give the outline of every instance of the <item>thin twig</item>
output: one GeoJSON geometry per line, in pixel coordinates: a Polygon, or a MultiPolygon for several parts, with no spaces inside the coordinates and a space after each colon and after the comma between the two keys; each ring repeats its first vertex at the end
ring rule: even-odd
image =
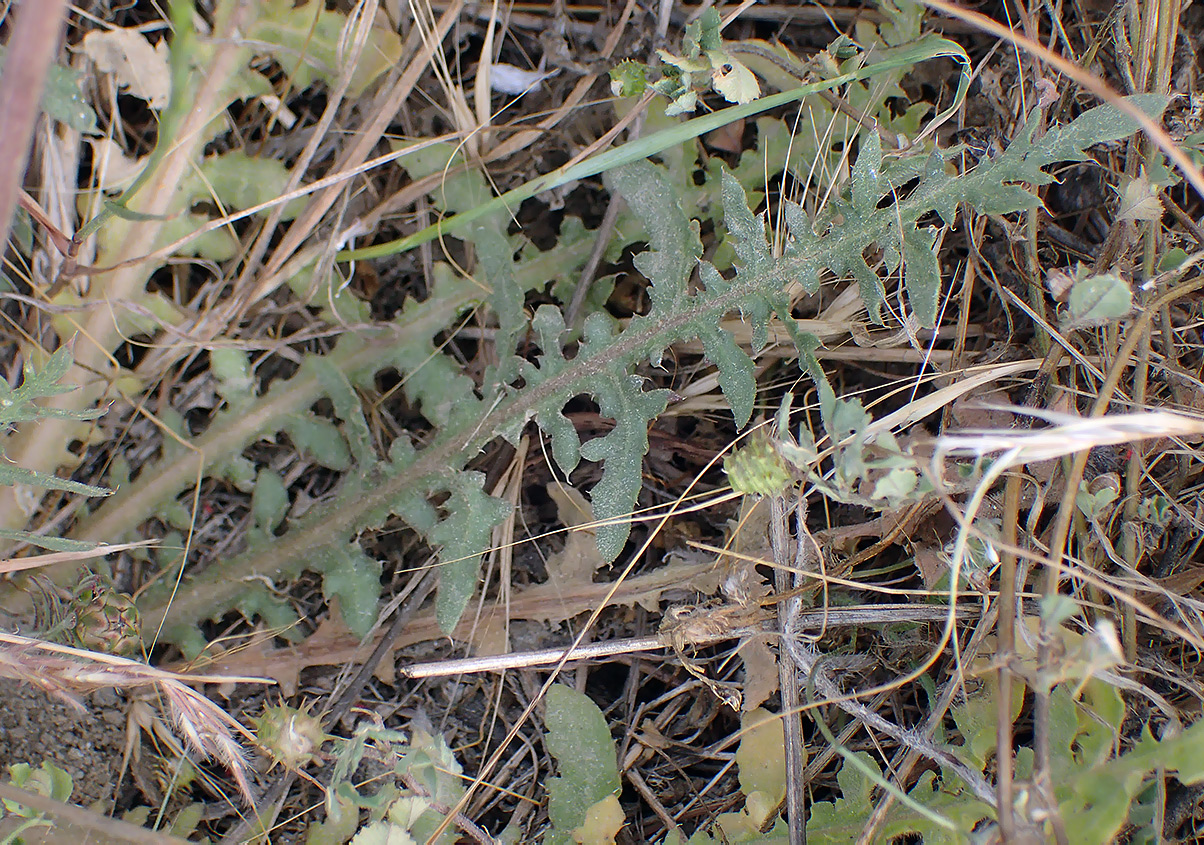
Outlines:
{"type": "MultiPolygon", "coordinates": [[[[56,823],[70,826],[75,829],[74,833],[94,845],[104,845],[108,843],[124,843],[128,845],[175,845],[188,841],[183,839],[102,815],[98,813],[5,783],[0,783],[0,796],[4,801],[19,804],[55,819],[56,823]]],[[[31,836],[30,841],[44,841],[40,836],[31,836]]]]}
{"type": "MultiPolygon", "coordinates": [[[[786,769],[786,810],[790,845],[806,845],[806,830],[804,738],[802,732],[802,701],[797,672],[791,661],[779,655],[778,669],[786,769]]],[[[775,564],[774,570],[775,588],[779,594],[789,594],[799,586],[800,574],[792,572],[787,509],[784,497],[776,496],[771,499],[770,538],[775,564]]],[[[797,614],[801,608],[801,598],[794,596],[778,604],[778,631],[784,636],[792,614],[797,614]]],[[[797,507],[799,531],[798,545],[801,554],[804,544],[806,501],[800,492],[797,507]]]]}

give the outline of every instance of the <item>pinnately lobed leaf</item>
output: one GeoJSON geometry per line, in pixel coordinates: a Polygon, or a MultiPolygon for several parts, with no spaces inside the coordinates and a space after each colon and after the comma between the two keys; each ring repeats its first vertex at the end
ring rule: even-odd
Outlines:
{"type": "MultiPolygon", "coordinates": [[[[701,260],[698,233],[661,167],[642,161],[611,173],[608,178],[646,229],[650,250],[636,258],[636,265],[651,281],[651,308],[622,327],[603,313],[591,314],[575,356],[566,356],[564,319],[553,305],[541,305],[529,325],[541,353],[538,358],[511,356],[518,316],[516,292],[506,275],[502,229],[487,223],[478,233],[487,237],[473,284],[493,291],[503,327],[496,384],[475,385],[433,342],[471,299],[441,309],[438,292],[414,310],[443,316],[422,323],[417,334],[404,334],[351,381],[358,386],[384,365],[401,371],[406,396],[431,424],[432,432],[416,450],[403,435],[390,446],[390,461],[368,462],[358,415],[343,407],[343,434],[356,462],[337,497],[317,507],[266,546],[253,549],[193,583],[203,596],[202,580],[227,599],[237,598],[249,573],[262,572],[274,580],[299,571],[314,548],[350,541],[355,532],[378,527],[395,513],[439,548],[446,569],[439,602],[440,623],[449,628],[475,586],[479,556],[507,509],[484,493],[480,478],[465,474],[466,463],[499,434],[514,442],[532,418],[548,433],[556,461],[566,473],[583,457],[602,462],[602,477],[592,491],[595,516],[606,523],[597,533],[600,552],[611,560],[623,550],[640,487],[648,428],[666,407],[667,391],[647,389],[639,368],[659,362],[667,348],[681,339],[701,339],[739,424],[749,419],[756,391],[751,358],[718,327],[723,316],[739,312],[752,324],[755,347],[765,342],[769,317],[774,313],[804,351],[814,342],[799,330],[783,291],[793,282],[817,291],[821,269],[857,278],[872,313],[882,303],[881,267],[868,265],[865,257],[876,244],[891,274],[902,265],[916,315],[929,326],[935,321],[940,279],[931,248],[936,234],[916,222],[934,211],[950,224],[960,204],[1004,214],[1033,207],[1038,198],[1021,187],[1053,179],[1043,169],[1057,162],[1085,158],[1088,145],[1132,131],[1113,107],[1101,107],[1035,141],[1035,114],[1004,154],[960,176],[948,172],[940,153],[884,160],[873,132],[866,135],[854,171],[854,188],[816,219],[788,202],[784,214],[792,239],[780,258],[770,249],[763,217],[750,209],[739,181],[724,173],[721,193],[727,229],[738,260],[731,278],[701,260]],[[565,404],[583,393],[593,396],[615,427],[582,446],[564,411],[565,404]],[[702,287],[691,288],[689,280],[696,270],[702,287]]],[[[214,604],[178,598],[173,638],[208,613],[214,604]]],[[[148,591],[153,608],[143,615],[151,625],[166,608],[163,593],[148,591]]],[[[842,430],[858,427],[833,405],[825,421],[842,430]]],[[[1134,101],[1153,114],[1161,110],[1166,100],[1146,97],[1134,101]]],[[[342,394],[346,406],[351,394],[331,382],[322,394],[342,394]]]]}

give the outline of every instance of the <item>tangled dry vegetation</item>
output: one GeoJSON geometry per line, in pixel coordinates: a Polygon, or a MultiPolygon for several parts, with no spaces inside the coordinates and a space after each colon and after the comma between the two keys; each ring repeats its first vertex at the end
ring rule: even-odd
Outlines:
{"type": "Polygon", "coordinates": [[[96,739],[59,739],[31,713],[3,725],[3,841],[87,831],[91,841],[450,842],[802,842],[972,841],[1195,841],[1204,818],[1200,436],[1204,433],[1199,261],[1204,254],[1204,95],[1197,93],[1201,9],[1176,2],[986,4],[973,13],[932,0],[845,6],[754,3],[718,8],[620,0],[591,6],[417,0],[89,2],[67,8],[64,46],[43,25],[60,3],[4,5],[9,119],[0,130],[0,165],[21,186],[0,280],[2,399],[0,674],[76,704],[96,739]],[[11,80],[40,56],[51,60],[41,117],[11,80]],[[120,747],[106,767],[71,756],[69,743],[120,747]]]}

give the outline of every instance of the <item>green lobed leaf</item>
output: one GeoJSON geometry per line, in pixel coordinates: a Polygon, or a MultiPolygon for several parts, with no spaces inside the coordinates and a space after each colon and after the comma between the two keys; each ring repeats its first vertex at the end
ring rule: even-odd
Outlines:
{"type": "Polygon", "coordinates": [[[343,429],[353,462],[361,467],[371,465],[375,460],[372,436],[363,409],[363,404],[349,378],[329,361],[323,358],[310,358],[305,362],[312,366],[319,383],[333,404],[336,415],[343,420],[343,429]]]}
{"type": "Polygon", "coordinates": [[[328,420],[306,412],[291,418],[284,423],[281,430],[288,434],[297,450],[313,459],[323,466],[336,471],[345,471],[351,468],[351,455],[346,442],[336,425],[328,420]]]}
{"type": "MultiPolygon", "coordinates": [[[[753,215],[744,193],[744,189],[733,175],[725,171],[723,175],[722,200],[726,228],[735,241],[735,251],[741,263],[739,272],[754,277],[771,275],[775,262],[765,234],[765,225],[762,217],[753,215]]],[[[745,317],[752,323],[753,337],[753,348],[758,351],[766,345],[768,337],[768,320],[770,308],[763,299],[751,297],[746,301],[740,303],[745,317]]],[[[708,273],[706,277],[715,286],[715,276],[708,273]]],[[[715,293],[724,292],[716,287],[715,293]]]]}
{"type": "Polygon", "coordinates": [[[446,483],[440,483],[431,492],[446,489],[451,495],[443,506],[447,516],[427,532],[428,539],[440,548],[440,580],[436,603],[436,618],[443,632],[450,633],[455,627],[477,585],[482,550],[488,548],[493,528],[510,514],[508,502],[490,496],[481,489],[485,476],[474,472],[458,472],[446,483]]]}
{"type": "MultiPolygon", "coordinates": [[[[645,161],[614,170],[607,180],[622,196],[644,224],[647,231],[651,250],[636,256],[635,266],[652,281],[650,319],[655,320],[680,308],[689,295],[687,284],[702,251],[697,224],[688,219],[681,207],[679,191],[668,183],[662,170],[645,161]]],[[[752,361],[726,333],[712,325],[699,326],[699,336],[708,358],[718,366],[720,385],[730,404],[739,427],[746,425],[751,416],[756,390],[752,361]]],[[[725,292],[728,287],[718,272],[712,268],[703,278],[709,292],[716,294],[725,292]]],[[[755,227],[758,223],[750,220],[746,225],[755,227]]],[[[654,364],[659,363],[659,354],[652,359],[654,364]]],[[[725,173],[724,179],[734,178],[725,173]]]]}
{"type": "Polygon", "coordinates": [[[217,390],[229,408],[242,408],[247,406],[254,400],[255,386],[251,372],[249,357],[245,351],[232,347],[219,347],[209,351],[210,371],[217,380],[217,390]]]}
{"type": "MultiPolygon", "coordinates": [[[[37,368],[28,355],[23,363],[21,384],[15,388],[11,387],[5,379],[0,379],[0,429],[16,422],[31,420],[48,415],[53,410],[34,404],[34,400],[59,395],[70,391],[74,388],[57,384],[71,366],[72,359],[69,346],[62,346],[47,359],[41,368],[37,368]]],[[[78,418],[89,420],[92,416],[78,418]]]]}
{"type": "Polygon", "coordinates": [[[326,598],[338,598],[338,607],[349,630],[357,637],[366,637],[377,618],[377,602],[380,597],[380,562],[367,556],[357,543],[338,543],[325,550],[325,554],[314,555],[310,565],[322,574],[321,588],[326,598]]]}
{"type": "MultiPolygon", "coordinates": [[[[604,372],[595,380],[591,391],[598,401],[602,415],[616,421],[610,433],[582,444],[580,454],[588,460],[604,462],[603,476],[590,492],[595,518],[601,522],[596,531],[599,552],[606,561],[613,561],[621,552],[630,533],[630,515],[634,508],[642,482],[642,462],[648,447],[648,426],[665,410],[670,391],[661,389],[646,392],[643,388],[644,377],[604,372]]],[[[589,357],[611,341],[610,325],[601,317],[592,314],[585,324],[586,337],[582,355],[589,357]]]]}
{"type": "MultiPolygon", "coordinates": [[[[569,365],[561,350],[561,339],[566,329],[560,309],[544,304],[537,310],[532,322],[532,327],[538,336],[540,349],[545,353],[540,356],[538,366],[524,360],[520,367],[521,376],[528,385],[540,384],[563,373],[569,365]]],[[[581,456],[579,437],[573,424],[563,413],[564,398],[559,393],[538,405],[531,414],[550,438],[553,456],[561,470],[567,475],[577,467],[581,456]]],[[[523,417],[499,432],[515,445],[527,418],[523,417]]]]}
{"type": "Polygon", "coordinates": [[[272,535],[284,520],[290,504],[287,490],[279,475],[266,467],[258,471],[251,501],[251,512],[257,528],[265,534],[272,535]]]}
{"type": "MultiPolygon", "coordinates": [[[[229,565],[237,581],[260,566],[275,573],[304,563],[282,564],[286,555],[304,556],[315,543],[378,524],[393,507],[400,507],[423,526],[435,523],[430,505],[402,488],[420,483],[422,496],[442,490],[435,480],[456,472],[498,432],[512,436],[533,416],[550,430],[558,462],[571,467],[577,454],[575,436],[563,414],[564,403],[580,393],[591,393],[608,402],[620,419],[616,431],[591,443],[582,453],[608,461],[594,498],[608,500],[611,514],[621,518],[634,506],[649,423],[664,409],[663,399],[632,379],[636,367],[659,356],[677,338],[701,337],[725,315],[740,310],[758,327],[774,309],[796,333],[780,292],[794,279],[812,285],[819,267],[853,267],[871,287],[881,285],[862,255],[873,243],[902,261],[908,247],[900,234],[932,209],[955,209],[963,200],[980,207],[1009,192],[1019,167],[1048,167],[1050,152],[1022,134],[1015,158],[1003,168],[990,161],[966,176],[952,177],[926,157],[917,187],[890,207],[876,207],[890,190],[894,169],[865,174],[866,196],[881,188],[883,195],[853,210],[851,197],[844,201],[845,218],[811,221],[799,210],[786,209],[794,240],[783,259],[772,258],[763,226],[746,206],[738,181],[724,182],[724,199],[742,262],[733,280],[707,274],[708,288],[675,298],[672,283],[662,289],[673,310],[654,304],[654,310],[619,332],[602,317],[587,326],[586,339],[576,357],[567,361],[559,347],[560,329],[544,318],[543,359],[523,372],[524,387],[510,391],[496,402],[482,402],[454,361],[436,353],[432,338],[454,322],[444,311],[442,322],[425,325],[416,339],[407,336],[385,365],[399,368],[408,397],[436,427],[419,454],[406,443],[392,450],[394,465],[376,472],[372,487],[351,483],[332,506],[321,511],[328,521],[308,520],[286,533],[267,559],[240,558],[229,565]],[[769,255],[768,264],[755,266],[758,255],[769,255]],[[744,243],[738,226],[742,219],[748,236],[744,243]]],[[[628,533],[625,526],[600,540],[616,555],[628,533]]],[[[645,266],[658,275],[660,258],[654,254],[645,266]]],[[[667,232],[687,244],[691,233],[667,232]]],[[[1017,203],[1033,196],[1021,190],[1017,203]]],[[[482,534],[478,550],[487,544],[489,536],[482,534]]],[[[366,361],[359,372],[373,370],[366,361]]],[[[732,384],[748,380],[733,376],[732,384]]]]}

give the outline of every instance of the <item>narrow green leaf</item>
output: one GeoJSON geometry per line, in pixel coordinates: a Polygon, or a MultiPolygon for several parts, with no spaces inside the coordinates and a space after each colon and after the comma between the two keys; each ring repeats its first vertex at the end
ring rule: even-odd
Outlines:
{"type": "Polygon", "coordinates": [[[86,551],[96,548],[96,543],[73,540],[50,536],[44,536],[21,530],[0,529],[0,539],[23,542],[51,551],[86,551]]]}
{"type": "Polygon", "coordinates": [[[21,467],[0,462],[0,484],[9,486],[20,484],[88,496],[109,496],[113,490],[98,486],[85,484],[44,473],[27,470],[21,467]]]}

